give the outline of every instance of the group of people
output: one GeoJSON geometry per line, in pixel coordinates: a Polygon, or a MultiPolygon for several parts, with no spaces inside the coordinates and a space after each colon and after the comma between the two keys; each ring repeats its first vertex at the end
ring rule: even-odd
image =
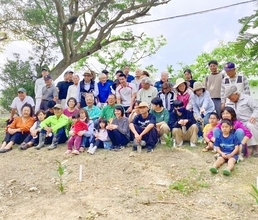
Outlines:
{"type": "Polygon", "coordinates": [[[222,163],[229,161],[227,169],[222,172],[228,176],[238,159],[242,159],[242,153],[258,156],[258,104],[250,95],[250,91],[247,79],[243,74],[237,73],[235,64],[231,62],[226,63],[224,67],[225,73],[218,71],[218,61],[213,60],[208,63],[211,73],[207,75],[204,82],[195,81],[192,76],[192,72],[188,69],[184,71],[184,78],[178,78],[174,84],[170,83],[168,72],[161,72],[161,79],[153,84],[147,71],[137,69],[134,76],[130,75],[130,69],[127,65],[123,70],[117,70],[114,82],[108,78],[109,71],[105,70],[99,75],[99,82],[95,82],[95,73],[90,70],[85,71],[82,80],[70,70],[64,74],[64,81],[54,85],[51,77],[46,69],[42,69],[42,78],[35,80],[35,106],[33,99],[26,95],[26,90],[21,87],[18,91],[18,95],[11,104],[11,115],[6,130],[6,135],[0,149],[0,153],[5,153],[11,150],[14,144],[19,144],[19,148],[23,150],[33,146],[39,150],[47,144],[49,150],[55,149],[59,143],[64,143],[68,140],[66,154],[79,154],[87,148],[87,153],[94,154],[97,148],[102,148],[114,150],[119,150],[125,147],[129,142],[133,141],[133,151],[139,146],[147,149],[147,152],[152,152],[158,142],[165,143],[165,135],[171,132],[176,145],[180,147],[188,140],[191,147],[195,147],[197,143],[204,141],[208,145],[202,150],[205,152],[210,150],[219,153],[218,159],[211,169],[212,174],[218,172],[218,168],[222,163]],[[35,109],[36,115],[32,115],[35,109]]]}

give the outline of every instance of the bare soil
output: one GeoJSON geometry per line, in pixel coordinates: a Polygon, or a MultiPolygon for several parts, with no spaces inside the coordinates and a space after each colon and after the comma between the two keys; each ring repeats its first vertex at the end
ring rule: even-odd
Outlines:
{"type": "Polygon", "coordinates": [[[220,173],[214,176],[208,171],[214,162],[213,153],[202,153],[202,146],[191,148],[187,145],[179,149],[170,149],[160,145],[151,153],[147,154],[145,150],[140,154],[132,153],[131,146],[118,152],[108,151],[100,149],[92,156],[86,153],[80,155],[67,158],[63,155],[66,149],[66,145],[61,145],[51,152],[44,148],[38,151],[32,148],[25,151],[20,151],[16,147],[10,152],[0,155],[0,219],[18,220],[22,219],[45,220],[83,219],[88,220],[150,220],[221,219],[258,219],[258,207],[249,193],[252,192],[251,184],[256,184],[258,158],[249,158],[238,164],[230,177],[223,176],[220,168],[220,173]],[[66,170],[63,176],[64,186],[64,193],[60,192],[58,186],[60,182],[57,177],[58,165],[56,161],[65,161],[66,170]],[[83,165],[82,181],[79,182],[79,166],[83,165]]]}

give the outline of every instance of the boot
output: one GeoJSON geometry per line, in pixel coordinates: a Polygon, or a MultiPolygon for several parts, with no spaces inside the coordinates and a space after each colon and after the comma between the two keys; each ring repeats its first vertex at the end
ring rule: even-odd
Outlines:
{"type": "Polygon", "coordinates": [[[53,137],[52,144],[46,148],[49,150],[53,150],[53,149],[57,148],[58,140],[55,134],[53,137]]]}
{"type": "Polygon", "coordinates": [[[43,147],[44,147],[45,142],[46,134],[40,133],[39,136],[39,141],[38,145],[33,148],[36,149],[38,150],[42,148],[43,147]]]}

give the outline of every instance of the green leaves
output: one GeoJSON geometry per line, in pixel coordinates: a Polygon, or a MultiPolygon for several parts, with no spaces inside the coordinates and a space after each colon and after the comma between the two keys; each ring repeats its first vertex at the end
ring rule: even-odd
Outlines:
{"type": "Polygon", "coordinates": [[[254,193],[249,193],[255,200],[257,205],[258,203],[258,188],[255,188],[257,187],[252,184],[251,186],[253,190],[254,193]]]}

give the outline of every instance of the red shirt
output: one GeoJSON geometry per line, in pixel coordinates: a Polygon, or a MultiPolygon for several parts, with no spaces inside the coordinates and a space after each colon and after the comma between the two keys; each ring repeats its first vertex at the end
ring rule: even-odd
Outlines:
{"type": "Polygon", "coordinates": [[[80,131],[88,130],[88,125],[83,121],[79,120],[72,125],[72,130],[74,130],[75,134],[78,134],[79,130],[80,131]]]}

